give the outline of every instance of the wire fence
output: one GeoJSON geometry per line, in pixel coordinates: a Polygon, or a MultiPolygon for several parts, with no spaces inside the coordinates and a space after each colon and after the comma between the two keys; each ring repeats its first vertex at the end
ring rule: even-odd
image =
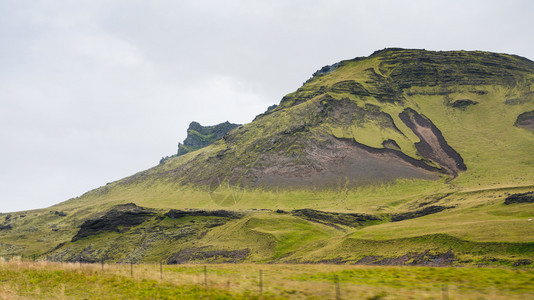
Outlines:
{"type": "MultiPolygon", "coordinates": [[[[203,264],[169,265],[162,262],[152,264],[120,263],[108,263],[103,259],[96,263],[79,262],[50,262],[38,260],[36,256],[23,257],[19,256],[4,256],[0,258],[5,263],[31,264],[35,267],[46,267],[97,274],[121,276],[135,280],[154,280],[164,284],[181,285],[196,285],[206,290],[217,289],[247,295],[254,298],[265,299],[275,298],[320,299],[442,299],[480,298],[487,299],[509,299],[509,294],[497,289],[478,289],[436,281],[431,284],[409,282],[405,282],[400,278],[394,282],[386,282],[377,271],[376,280],[360,280],[356,277],[351,277],[345,274],[343,266],[324,265],[315,267],[324,271],[320,275],[308,273],[311,269],[303,265],[217,264],[203,264]]],[[[357,266],[347,266],[346,270],[357,266]]]]}

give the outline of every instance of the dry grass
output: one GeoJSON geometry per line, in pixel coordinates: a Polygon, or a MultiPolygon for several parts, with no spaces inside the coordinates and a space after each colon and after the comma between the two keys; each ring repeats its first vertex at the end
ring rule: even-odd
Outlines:
{"type": "Polygon", "coordinates": [[[117,264],[105,265],[103,272],[101,264],[88,264],[14,261],[0,263],[0,299],[154,299],[196,299],[200,298],[233,299],[257,299],[259,295],[259,271],[263,271],[263,299],[336,299],[335,277],[339,279],[339,288],[341,299],[441,299],[445,292],[450,299],[525,299],[534,297],[534,270],[522,270],[479,268],[448,268],[392,267],[337,265],[288,265],[232,264],[206,265],[206,274],[203,265],[164,265],[161,273],[160,265],[133,265],[133,278],[130,265],[117,264]]]}

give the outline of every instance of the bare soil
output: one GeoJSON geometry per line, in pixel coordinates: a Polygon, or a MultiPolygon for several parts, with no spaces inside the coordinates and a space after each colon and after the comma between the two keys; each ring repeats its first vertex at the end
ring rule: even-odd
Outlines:
{"type": "Polygon", "coordinates": [[[433,124],[431,120],[422,115],[418,114],[415,110],[408,108],[398,115],[404,123],[420,138],[420,142],[415,144],[417,150],[424,157],[437,163],[443,168],[443,170],[454,178],[457,176],[460,171],[464,171],[467,169],[462,158],[459,153],[449,146],[439,129],[433,124]]]}
{"type": "Polygon", "coordinates": [[[259,186],[300,187],[329,187],[333,188],[348,185],[353,186],[382,183],[401,178],[411,178],[436,179],[439,175],[439,170],[431,167],[422,162],[407,156],[398,151],[390,149],[377,149],[360,144],[353,140],[338,139],[331,137],[320,145],[311,141],[307,143],[302,154],[288,157],[283,155],[268,154],[264,157],[266,168],[251,170],[250,174],[256,177],[252,185],[259,186]]]}

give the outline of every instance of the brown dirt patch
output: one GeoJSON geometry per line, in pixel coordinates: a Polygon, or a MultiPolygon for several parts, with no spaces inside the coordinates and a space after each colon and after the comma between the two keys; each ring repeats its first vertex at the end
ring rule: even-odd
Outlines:
{"type": "Polygon", "coordinates": [[[464,171],[467,169],[460,154],[448,145],[440,130],[433,124],[431,120],[422,115],[421,115],[411,108],[407,108],[403,112],[399,114],[400,119],[420,138],[420,142],[415,144],[417,150],[422,156],[439,164],[445,172],[453,176],[453,178],[457,176],[460,171],[464,171]]]}
{"type": "Polygon", "coordinates": [[[353,140],[339,139],[330,137],[325,141],[318,143],[308,141],[301,153],[291,156],[268,154],[264,156],[264,162],[267,168],[250,170],[250,174],[256,179],[252,182],[254,186],[270,186],[289,187],[312,186],[322,188],[326,187],[335,188],[348,185],[354,186],[356,185],[377,184],[392,181],[399,178],[411,178],[434,179],[438,177],[438,170],[392,149],[377,149],[360,144],[353,140]]]}
{"type": "Polygon", "coordinates": [[[515,123],[515,126],[527,129],[534,132],[534,111],[531,111],[520,114],[517,118],[517,119],[515,123]]]}

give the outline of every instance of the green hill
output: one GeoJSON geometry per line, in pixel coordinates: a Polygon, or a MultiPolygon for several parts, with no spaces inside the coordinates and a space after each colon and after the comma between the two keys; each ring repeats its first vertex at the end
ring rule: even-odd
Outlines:
{"type": "Polygon", "coordinates": [[[518,56],[475,51],[438,52],[421,50],[385,49],[368,56],[344,61],[320,69],[298,90],[283,97],[279,105],[256,117],[253,122],[237,127],[206,147],[164,160],[158,166],[112,183],[45,210],[0,215],[0,255],[23,254],[58,260],[166,261],[172,263],[196,261],[333,262],[385,264],[424,264],[437,265],[493,263],[531,265],[534,249],[534,206],[528,193],[534,191],[534,62],[518,56]],[[509,197],[525,200],[504,204],[509,197]]]}

